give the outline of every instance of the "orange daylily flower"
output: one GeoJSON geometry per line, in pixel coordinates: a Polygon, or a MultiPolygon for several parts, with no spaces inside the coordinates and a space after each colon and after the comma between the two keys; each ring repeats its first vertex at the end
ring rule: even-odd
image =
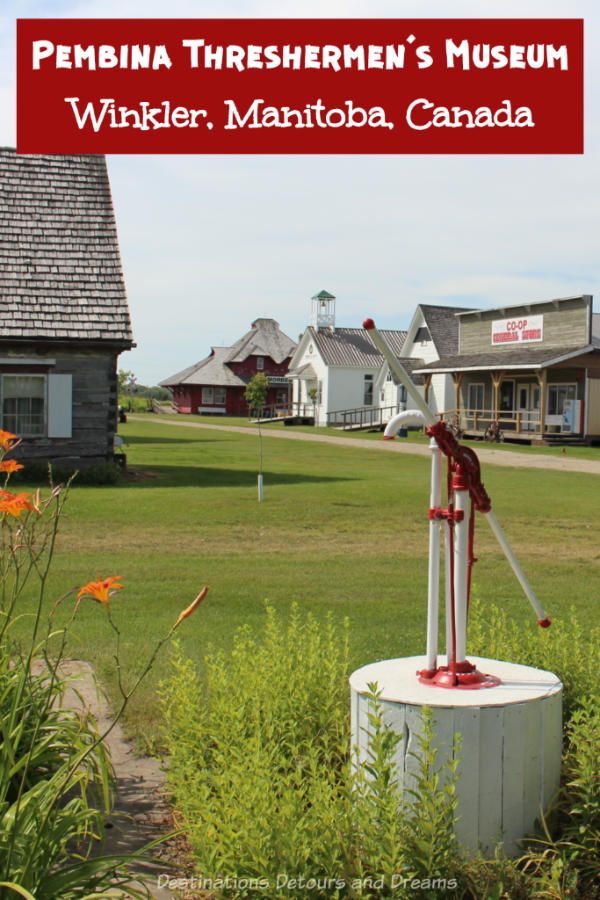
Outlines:
{"type": "Polygon", "coordinates": [[[34,511],[39,515],[41,514],[39,508],[28,499],[34,496],[29,493],[23,493],[15,495],[7,491],[0,491],[0,514],[7,514],[19,518],[21,514],[24,510],[34,511]]]}
{"type": "Polygon", "coordinates": [[[174,629],[186,618],[190,616],[198,607],[208,592],[210,586],[205,586],[198,596],[195,599],[186,609],[181,612],[174,626],[174,629]]]}
{"type": "Polygon", "coordinates": [[[9,460],[3,460],[0,464],[0,472],[7,473],[12,473],[25,467],[13,459],[9,460]]]}
{"type": "Polygon", "coordinates": [[[98,578],[93,582],[91,582],[81,588],[77,595],[77,600],[82,598],[88,596],[109,608],[109,598],[113,595],[116,590],[122,589],[122,584],[115,583],[123,576],[113,576],[103,580],[98,578]]]}
{"type": "Polygon", "coordinates": [[[0,430],[0,446],[6,451],[10,450],[14,444],[19,442],[20,440],[18,436],[8,432],[0,430]]]}

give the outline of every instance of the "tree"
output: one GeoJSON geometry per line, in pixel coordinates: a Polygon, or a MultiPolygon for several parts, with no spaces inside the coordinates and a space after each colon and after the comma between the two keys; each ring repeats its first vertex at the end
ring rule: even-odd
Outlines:
{"type": "Polygon", "coordinates": [[[129,395],[129,411],[133,411],[133,394],[137,391],[136,383],[137,379],[133,372],[129,370],[118,370],[118,380],[119,394],[126,393],[129,395]]]}
{"type": "Polygon", "coordinates": [[[313,404],[313,408],[314,424],[317,425],[316,416],[316,407],[318,395],[318,387],[314,386],[307,390],[307,394],[309,398],[313,404]]]}
{"type": "Polygon", "coordinates": [[[255,412],[258,420],[259,448],[258,502],[262,502],[262,488],[263,484],[262,465],[262,436],[260,424],[260,412],[265,405],[267,395],[269,387],[269,382],[267,376],[262,372],[258,372],[248,384],[245,391],[245,397],[250,410],[255,412]]]}

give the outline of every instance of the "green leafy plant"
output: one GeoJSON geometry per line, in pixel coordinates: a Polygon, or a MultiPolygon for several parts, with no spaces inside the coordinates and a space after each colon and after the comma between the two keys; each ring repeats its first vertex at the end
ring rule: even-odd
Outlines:
{"type": "Polygon", "coordinates": [[[148,896],[146,891],[134,886],[124,864],[137,854],[121,857],[91,856],[102,841],[105,817],[111,812],[114,776],[105,741],[163,646],[181,622],[197,608],[207,589],[179,616],[167,634],[161,639],[131,685],[121,678],[120,633],[111,616],[110,601],[122,587],[118,577],[99,579],[64,595],[49,610],[45,598],[45,590],[69,486],[50,484],[50,493],[44,498],[41,492],[16,494],[8,489],[8,477],[22,466],[4,455],[18,445],[17,437],[0,430],[0,471],[6,475],[0,495],[0,898],[20,896],[43,900],[71,900],[114,895],[122,886],[130,897],[148,896]],[[121,702],[114,719],[102,733],[87,709],[67,701],[67,692],[78,694],[77,678],[64,675],[63,664],[68,636],[82,604],[90,599],[104,607],[115,636],[115,658],[121,702]],[[21,613],[21,604],[36,594],[32,612],[21,613]],[[65,625],[57,625],[58,612],[63,616],[70,602],[65,625]]]}
{"type": "Polygon", "coordinates": [[[519,866],[535,896],[559,898],[572,897],[590,898],[599,896],[600,872],[600,778],[597,761],[600,750],[600,689],[597,682],[597,673],[600,666],[600,631],[597,627],[584,629],[573,610],[568,617],[555,617],[551,629],[528,631],[510,621],[503,610],[476,602],[472,606],[469,625],[469,646],[476,653],[529,665],[553,671],[563,681],[564,751],[560,793],[546,820],[542,822],[542,834],[530,839],[519,866]]]}
{"type": "Polygon", "coordinates": [[[552,627],[541,630],[534,621],[525,628],[522,623],[511,620],[504,610],[474,598],[469,613],[468,640],[469,653],[549,670],[555,673],[564,685],[563,702],[563,715],[565,722],[569,721],[575,709],[588,697],[600,693],[597,683],[597,673],[600,669],[600,628],[583,626],[574,608],[570,609],[567,614],[554,616],[552,627]]]}
{"type": "Polygon", "coordinates": [[[211,887],[235,878],[235,883],[215,896],[246,897],[248,878],[261,883],[260,900],[302,895],[311,898],[409,896],[404,880],[426,873],[431,878],[455,860],[455,843],[452,835],[455,770],[443,766],[443,777],[434,764],[431,722],[425,718],[422,742],[424,757],[415,788],[418,799],[402,808],[395,773],[394,753],[400,738],[387,726],[378,693],[372,691],[368,718],[369,750],[365,765],[354,765],[350,751],[347,684],[347,625],[340,632],[329,619],[322,626],[310,615],[303,616],[295,605],[286,624],[267,606],[264,635],[260,641],[246,627],[239,631],[230,654],[210,652],[207,657],[205,684],[178,647],[174,653],[172,677],[162,686],[162,701],[166,716],[165,736],[170,752],[169,777],[176,809],[193,848],[197,869],[211,887]],[[437,778],[443,779],[448,789],[436,794],[437,778]]]}
{"type": "MultiPolygon", "coordinates": [[[[106,463],[99,463],[80,469],[73,467],[52,466],[52,477],[55,483],[72,482],[72,486],[85,485],[115,485],[122,479],[123,469],[113,461],[106,463]]],[[[28,461],[25,470],[16,472],[12,477],[12,482],[17,483],[27,481],[28,484],[35,484],[46,485],[48,481],[48,473],[49,463],[45,461],[28,461]]]]}
{"type": "Polygon", "coordinates": [[[313,415],[315,419],[315,425],[316,423],[316,407],[318,395],[319,392],[317,387],[313,386],[307,390],[307,394],[313,405],[313,415]]]}
{"type": "Polygon", "coordinates": [[[286,627],[279,621],[273,609],[268,609],[263,643],[256,640],[247,627],[239,631],[230,656],[210,651],[206,659],[206,682],[203,686],[189,661],[178,650],[174,658],[174,676],[163,686],[163,703],[167,721],[165,735],[170,753],[169,777],[177,806],[193,848],[199,870],[214,877],[268,878],[272,888],[260,897],[286,896],[285,887],[275,888],[279,874],[297,872],[313,875],[338,870],[342,864],[338,823],[348,816],[348,801],[338,782],[347,770],[348,723],[346,715],[339,716],[340,705],[346,697],[347,630],[340,635],[329,621],[322,631],[313,616],[302,617],[295,607],[286,627]]]}

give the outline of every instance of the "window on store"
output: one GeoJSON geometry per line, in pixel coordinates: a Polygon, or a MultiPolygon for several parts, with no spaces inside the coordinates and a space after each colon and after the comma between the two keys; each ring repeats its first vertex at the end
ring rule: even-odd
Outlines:
{"type": "Polygon", "coordinates": [[[468,410],[481,411],[484,409],[484,403],[485,389],[483,383],[474,383],[469,385],[468,394],[468,410]]]}
{"type": "Polygon", "coordinates": [[[215,404],[219,404],[222,405],[226,403],[226,388],[222,387],[218,387],[214,389],[214,400],[215,404]]]}
{"type": "Polygon", "coordinates": [[[2,428],[21,437],[33,437],[43,435],[45,431],[46,376],[42,375],[3,375],[2,380],[2,428]]]}
{"type": "Polygon", "coordinates": [[[214,391],[213,387],[202,387],[202,405],[212,404],[214,401],[214,391]]]}
{"type": "Polygon", "coordinates": [[[264,357],[258,355],[257,360],[257,370],[261,371],[264,370],[264,357]]]}
{"type": "Polygon", "coordinates": [[[514,381],[503,381],[500,387],[499,405],[501,412],[512,412],[514,407],[514,381]]]}
{"type": "Polygon", "coordinates": [[[576,399],[576,384],[563,384],[561,385],[549,385],[548,390],[548,415],[562,415],[564,408],[565,400],[572,400],[576,399]]]}
{"type": "Polygon", "coordinates": [[[368,406],[373,405],[373,374],[365,374],[363,382],[363,405],[368,406]]]}

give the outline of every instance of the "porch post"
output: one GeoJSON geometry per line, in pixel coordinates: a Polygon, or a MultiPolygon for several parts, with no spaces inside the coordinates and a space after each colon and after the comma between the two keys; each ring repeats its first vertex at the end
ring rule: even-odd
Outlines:
{"type": "Polygon", "coordinates": [[[432,381],[432,374],[426,374],[424,377],[424,399],[426,404],[429,405],[429,393],[432,381]]]}
{"type": "Polygon", "coordinates": [[[497,373],[492,372],[491,375],[493,387],[494,399],[493,397],[494,411],[494,420],[498,421],[499,417],[499,395],[500,387],[505,376],[505,371],[497,373]]]}
{"type": "Polygon", "coordinates": [[[547,370],[543,369],[541,372],[537,372],[536,375],[540,388],[540,420],[539,424],[540,428],[540,437],[544,434],[545,428],[546,404],[547,370]]]}
{"type": "Polygon", "coordinates": [[[463,372],[457,373],[453,371],[452,375],[455,391],[455,404],[456,414],[460,425],[460,389],[464,374],[463,372]]]}

